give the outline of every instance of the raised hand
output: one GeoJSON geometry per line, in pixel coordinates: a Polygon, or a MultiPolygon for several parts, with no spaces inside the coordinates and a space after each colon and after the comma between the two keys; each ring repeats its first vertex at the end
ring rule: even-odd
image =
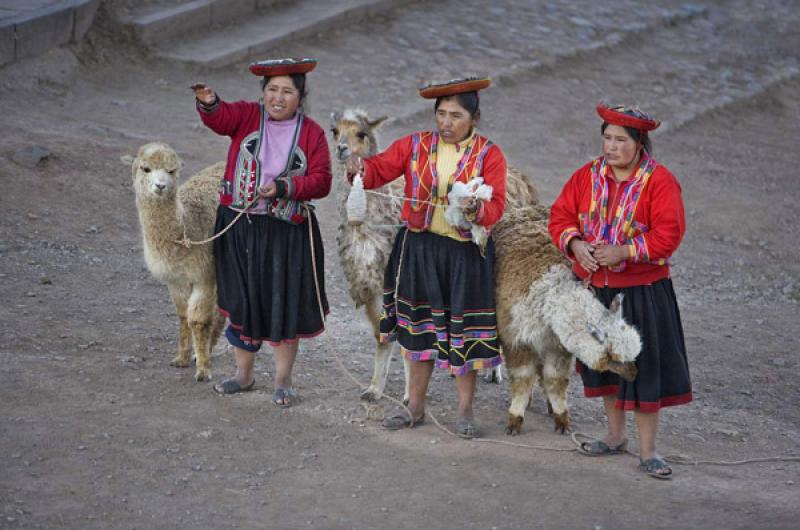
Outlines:
{"type": "Polygon", "coordinates": [[[215,91],[206,85],[202,83],[195,83],[190,87],[194,92],[195,96],[200,102],[204,104],[209,105],[213,104],[216,100],[216,95],[215,91]]]}

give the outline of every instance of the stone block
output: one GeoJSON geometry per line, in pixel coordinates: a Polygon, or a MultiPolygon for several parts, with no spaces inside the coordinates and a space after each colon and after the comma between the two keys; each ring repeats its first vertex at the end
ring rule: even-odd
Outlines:
{"type": "Polygon", "coordinates": [[[55,47],[68,43],[72,37],[74,25],[74,7],[54,6],[50,8],[39,10],[33,13],[14,19],[16,30],[16,44],[15,59],[27,58],[39,55],[55,47]]]}
{"type": "Polygon", "coordinates": [[[211,23],[226,23],[237,19],[251,13],[257,9],[256,0],[214,0],[211,5],[211,23]]]}
{"type": "Polygon", "coordinates": [[[15,27],[13,23],[1,26],[0,27],[0,66],[1,66],[14,60],[15,56],[15,27]]]}
{"type": "Polygon", "coordinates": [[[170,40],[180,35],[204,30],[211,24],[211,0],[195,0],[188,3],[162,9],[153,13],[146,17],[135,21],[135,31],[142,42],[150,46],[170,40]]]}
{"type": "Polygon", "coordinates": [[[75,4],[74,21],[74,26],[72,38],[72,42],[76,43],[80,42],[94,21],[97,10],[101,4],[101,0],[83,0],[75,4]]]}

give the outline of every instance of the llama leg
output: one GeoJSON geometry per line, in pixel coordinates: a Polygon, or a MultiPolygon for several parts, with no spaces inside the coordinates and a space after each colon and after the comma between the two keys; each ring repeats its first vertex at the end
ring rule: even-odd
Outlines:
{"type": "Polygon", "coordinates": [[[512,395],[512,401],[508,411],[508,421],[505,433],[511,435],[519,434],[524,420],[525,411],[530,400],[532,390],[537,378],[532,359],[532,352],[525,349],[517,349],[508,351],[507,357],[508,363],[507,367],[512,395]]]}
{"type": "Polygon", "coordinates": [[[571,356],[559,352],[545,358],[543,373],[542,385],[548,400],[548,408],[554,418],[554,428],[563,434],[570,429],[570,420],[567,402],[567,391],[569,383],[569,377],[573,360],[571,356]]]}
{"type": "Polygon", "coordinates": [[[178,350],[176,355],[169,364],[171,366],[184,368],[190,366],[191,360],[192,343],[191,332],[188,322],[187,314],[188,300],[188,294],[182,286],[172,285],[168,285],[169,293],[176,310],[179,320],[179,331],[178,350]]]}
{"type": "Polygon", "coordinates": [[[366,304],[366,312],[373,329],[373,335],[376,342],[376,349],[374,357],[374,365],[373,376],[367,389],[362,392],[361,399],[368,401],[377,401],[382,397],[388,375],[390,366],[392,345],[380,342],[379,313],[377,300],[373,300],[366,304]]]}
{"type": "Polygon", "coordinates": [[[210,358],[212,343],[212,331],[214,327],[214,320],[213,313],[216,302],[216,298],[210,295],[213,291],[195,286],[189,301],[188,317],[196,359],[196,365],[195,380],[200,381],[206,381],[210,379],[211,373],[211,365],[210,358]]]}

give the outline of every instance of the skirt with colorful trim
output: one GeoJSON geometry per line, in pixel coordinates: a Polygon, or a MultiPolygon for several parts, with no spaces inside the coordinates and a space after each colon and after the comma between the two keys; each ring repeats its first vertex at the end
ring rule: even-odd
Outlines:
{"type": "Polygon", "coordinates": [[[435,360],[436,367],[447,369],[453,374],[464,375],[470,371],[493,367],[502,363],[498,342],[494,293],[494,242],[489,238],[483,258],[474,242],[463,242],[429,232],[415,232],[402,228],[398,234],[385,272],[383,303],[380,325],[381,341],[386,342],[397,340],[401,346],[402,356],[413,361],[435,360]]]}
{"type": "MultiPolygon", "coordinates": [[[[317,335],[324,330],[324,322],[321,317],[314,275],[315,268],[324,315],[329,310],[324,283],[324,249],[316,217],[313,213],[306,222],[296,225],[265,215],[244,215],[224,234],[214,241],[219,311],[230,320],[230,330],[235,331],[242,342],[249,346],[258,346],[265,341],[275,345],[317,335]],[[313,232],[314,256],[312,260],[308,222],[313,232]]],[[[225,228],[239,213],[221,205],[217,212],[215,234],[225,228]]]]}
{"type": "Polygon", "coordinates": [[[598,372],[590,369],[580,362],[576,361],[576,368],[582,379],[586,398],[613,395],[617,396],[616,409],[635,410],[646,413],[656,412],[663,407],[685,404],[693,400],[683,330],[676,298],[671,280],[665,279],[648,285],[619,288],[596,288],[596,296],[607,308],[617,293],[623,293],[623,315],[626,321],[636,327],[642,338],[642,349],[636,361],[639,376],[630,384],[611,372],[598,372]]]}

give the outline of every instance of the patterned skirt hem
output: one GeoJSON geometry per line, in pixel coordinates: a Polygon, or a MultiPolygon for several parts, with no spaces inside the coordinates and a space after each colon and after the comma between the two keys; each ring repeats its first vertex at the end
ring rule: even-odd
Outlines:
{"type": "Polygon", "coordinates": [[[438,350],[434,349],[415,351],[401,347],[400,352],[403,358],[413,362],[430,361],[434,360],[436,368],[448,370],[452,375],[461,376],[473,371],[493,368],[503,363],[505,359],[500,355],[488,358],[481,358],[468,360],[462,365],[457,366],[453,365],[446,359],[440,359],[438,350]]]}

